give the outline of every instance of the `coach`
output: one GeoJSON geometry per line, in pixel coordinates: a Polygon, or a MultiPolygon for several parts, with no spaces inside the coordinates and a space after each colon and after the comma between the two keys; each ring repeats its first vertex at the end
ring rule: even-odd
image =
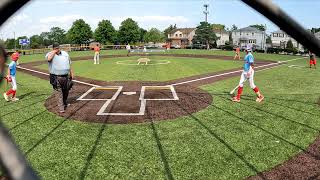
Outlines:
{"type": "Polygon", "coordinates": [[[57,100],[58,104],[59,111],[60,113],[64,113],[68,105],[67,102],[69,91],[72,85],[73,73],[72,69],[71,68],[71,61],[69,56],[67,52],[63,51],[60,50],[59,44],[55,43],[53,45],[53,51],[47,53],[45,57],[48,62],[49,66],[50,78],[50,83],[55,91],[58,92],[57,100]]]}

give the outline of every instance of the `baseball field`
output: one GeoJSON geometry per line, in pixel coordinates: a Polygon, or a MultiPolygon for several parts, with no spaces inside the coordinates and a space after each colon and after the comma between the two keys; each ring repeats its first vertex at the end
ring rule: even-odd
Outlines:
{"type": "MultiPolygon", "coordinates": [[[[319,116],[320,100],[319,80],[320,70],[308,68],[308,59],[301,56],[295,56],[255,53],[256,63],[255,83],[266,98],[262,103],[255,103],[255,95],[246,82],[243,96],[240,103],[233,103],[229,92],[238,84],[243,62],[234,60],[232,51],[175,50],[145,54],[135,52],[126,58],[126,51],[106,50],[101,53],[101,64],[93,65],[93,52],[87,51],[70,53],[76,81],[69,98],[71,105],[63,115],[58,113],[52,88],[48,80],[47,64],[43,54],[22,56],[20,60],[21,65],[17,73],[18,90],[17,95],[20,101],[8,103],[1,99],[0,104],[1,109],[0,116],[24,154],[39,175],[44,179],[246,179],[264,179],[300,177],[317,178],[320,173],[320,129],[319,116]],[[137,60],[142,57],[150,59],[149,65],[137,64],[137,60]]],[[[6,88],[2,83],[2,91],[6,88]]]]}

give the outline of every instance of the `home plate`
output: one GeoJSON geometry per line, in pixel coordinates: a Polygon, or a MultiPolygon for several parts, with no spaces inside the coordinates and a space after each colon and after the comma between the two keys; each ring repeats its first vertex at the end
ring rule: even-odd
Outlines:
{"type": "Polygon", "coordinates": [[[124,95],[132,95],[136,94],[136,92],[123,92],[124,95]]]}

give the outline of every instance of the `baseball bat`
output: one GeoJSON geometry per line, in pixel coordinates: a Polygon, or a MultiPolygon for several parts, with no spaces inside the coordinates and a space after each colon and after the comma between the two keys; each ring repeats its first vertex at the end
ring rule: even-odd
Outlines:
{"type": "MultiPolygon", "coordinates": [[[[233,93],[234,95],[235,90],[240,86],[238,84],[234,89],[230,91],[231,96],[233,93]]],[[[247,81],[247,78],[246,78],[243,83],[247,81]]]]}

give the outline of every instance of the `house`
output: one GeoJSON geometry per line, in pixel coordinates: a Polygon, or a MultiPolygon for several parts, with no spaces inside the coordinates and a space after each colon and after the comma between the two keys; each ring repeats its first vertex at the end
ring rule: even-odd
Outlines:
{"type": "Polygon", "coordinates": [[[190,45],[192,44],[192,40],[195,34],[195,32],[196,28],[177,28],[179,29],[175,29],[170,32],[169,32],[168,36],[168,40],[171,45],[174,46],[181,46],[179,47],[184,48],[188,45],[190,45]]]}
{"type": "Polygon", "coordinates": [[[223,29],[221,30],[213,30],[216,35],[218,38],[217,42],[216,40],[217,46],[218,47],[222,46],[226,44],[226,42],[230,42],[229,37],[229,33],[223,29]]]}
{"type": "Polygon", "coordinates": [[[303,50],[303,46],[296,41],[296,40],[292,38],[287,34],[283,31],[282,30],[278,30],[271,33],[271,35],[272,47],[277,48],[286,48],[287,44],[288,41],[291,40],[293,45],[293,47],[297,48],[297,49],[302,51],[303,50]]]}
{"type": "Polygon", "coordinates": [[[266,46],[266,33],[263,31],[261,31],[253,27],[248,27],[240,29],[239,29],[232,32],[233,45],[235,46],[239,46],[242,50],[243,49],[249,46],[260,50],[265,50],[266,46]]]}

